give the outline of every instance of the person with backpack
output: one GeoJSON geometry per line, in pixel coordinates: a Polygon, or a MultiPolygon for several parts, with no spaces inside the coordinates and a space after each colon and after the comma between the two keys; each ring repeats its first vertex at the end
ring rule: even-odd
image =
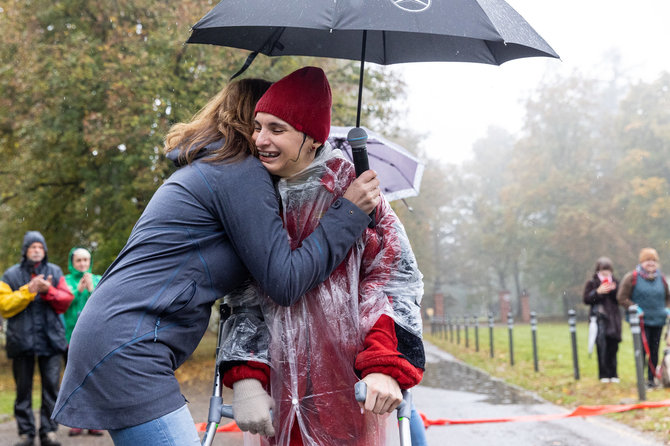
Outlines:
{"type": "Polygon", "coordinates": [[[596,317],[598,333],[596,339],[599,378],[601,382],[607,383],[611,382],[618,383],[619,379],[617,371],[617,357],[618,347],[621,340],[621,314],[617,300],[617,291],[618,281],[613,275],[612,261],[606,257],[600,257],[597,261],[593,277],[586,282],[583,295],[583,303],[591,306],[590,316],[596,317]]]}
{"type": "Polygon", "coordinates": [[[639,263],[634,270],[625,275],[621,282],[617,296],[618,303],[627,309],[635,304],[640,316],[643,340],[645,347],[645,356],[648,361],[648,375],[647,389],[655,388],[656,369],[658,362],[658,354],[661,335],[667,317],[670,313],[670,293],[667,282],[659,268],[659,258],[656,250],[652,248],[643,248],[639,255],[639,263]]]}

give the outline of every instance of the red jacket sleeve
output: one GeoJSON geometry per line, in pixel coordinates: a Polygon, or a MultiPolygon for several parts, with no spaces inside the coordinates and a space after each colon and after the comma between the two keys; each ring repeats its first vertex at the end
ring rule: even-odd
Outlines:
{"type": "MultiPolygon", "coordinates": [[[[407,389],[416,385],[421,381],[423,374],[422,368],[412,365],[408,356],[399,352],[399,341],[396,331],[397,327],[392,318],[386,315],[382,315],[375,324],[365,338],[364,343],[364,350],[356,356],[355,367],[360,376],[364,377],[372,373],[381,373],[393,377],[398,383],[401,389],[407,389]]],[[[416,338],[420,345],[421,340],[416,338]]],[[[422,349],[422,345],[418,346],[422,349]]]]}
{"type": "Polygon", "coordinates": [[[232,388],[234,383],[243,379],[256,379],[261,382],[265,390],[269,392],[270,374],[270,368],[267,364],[253,361],[248,361],[241,364],[235,365],[224,371],[222,380],[224,385],[227,387],[232,388]]]}
{"type": "Polygon", "coordinates": [[[50,304],[54,311],[58,314],[64,313],[70,305],[74,298],[74,297],[66,283],[65,278],[61,277],[56,287],[50,286],[46,294],[42,295],[41,297],[50,304]]]}

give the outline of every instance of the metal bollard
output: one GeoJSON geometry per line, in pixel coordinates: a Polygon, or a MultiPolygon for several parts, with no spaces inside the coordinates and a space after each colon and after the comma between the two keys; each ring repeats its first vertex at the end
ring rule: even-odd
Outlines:
{"type": "Polygon", "coordinates": [[[475,348],[476,352],[479,352],[479,342],[478,323],[478,317],[475,315],[472,316],[473,321],[475,336],[475,348]]]}
{"type": "Polygon", "coordinates": [[[489,313],[488,318],[489,333],[490,355],[491,358],[494,358],[494,344],[493,340],[494,338],[493,332],[494,326],[494,318],[492,313],[489,313]]]}
{"type": "Polygon", "coordinates": [[[577,344],[576,329],[576,313],[574,309],[570,309],[568,312],[569,319],[568,320],[569,324],[569,328],[571,336],[572,352],[573,360],[574,376],[575,380],[579,380],[580,376],[578,358],[577,344]]]}
{"type": "Polygon", "coordinates": [[[465,335],[465,347],[468,348],[469,346],[469,319],[466,314],[465,316],[464,314],[463,319],[465,335]]]}
{"type": "Polygon", "coordinates": [[[459,318],[457,317],[455,317],[456,330],[456,334],[457,344],[460,345],[460,325],[459,318]]]}
{"type": "Polygon", "coordinates": [[[448,326],[447,326],[449,334],[449,339],[452,344],[454,339],[453,332],[453,319],[450,317],[448,320],[448,326]]]}
{"type": "Polygon", "coordinates": [[[643,348],[641,336],[641,330],[639,322],[639,316],[637,312],[636,306],[630,306],[627,310],[633,341],[636,373],[638,394],[639,400],[643,401],[646,400],[646,390],[644,376],[645,365],[643,348]]]}
{"type": "Polygon", "coordinates": [[[513,337],[513,317],[511,312],[508,312],[507,319],[508,325],[509,345],[510,365],[514,367],[514,360],[513,337]]]}
{"type": "Polygon", "coordinates": [[[532,336],[532,346],[533,350],[534,368],[535,372],[538,372],[539,369],[538,364],[537,338],[536,332],[537,330],[537,318],[535,312],[530,312],[530,320],[532,336]]]}

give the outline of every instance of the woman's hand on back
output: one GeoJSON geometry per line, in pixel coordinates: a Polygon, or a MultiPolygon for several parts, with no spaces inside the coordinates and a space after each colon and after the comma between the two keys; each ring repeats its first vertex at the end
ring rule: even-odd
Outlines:
{"type": "Polygon", "coordinates": [[[380,196],[379,181],[376,173],[372,170],[367,170],[360,175],[348,188],[343,197],[353,203],[367,214],[371,213],[380,202],[380,196]]]}

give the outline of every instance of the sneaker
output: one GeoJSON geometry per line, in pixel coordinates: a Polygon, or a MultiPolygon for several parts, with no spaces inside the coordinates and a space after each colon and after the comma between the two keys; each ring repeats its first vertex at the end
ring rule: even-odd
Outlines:
{"type": "Polygon", "coordinates": [[[41,446],[61,446],[61,444],[57,439],[56,435],[54,431],[50,431],[52,432],[47,432],[47,433],[40,437],[40,442],[41,446]]]}
{"type": "Polygon", "coordinates": [[[89,429],[88,432],[89,435],[96,436],[101,436],[105,433],[101,430],[95,429],[89,429]]]}
{"type": "Polygon", "coordinates": [[[19,437],[19,442],[15,443],[14,446],[34,446],[34,436],[33,436],[26,434],[20,434],[19,437]]]}
{"type": "Polygon", "coordinates": [[[71,428],[68,435],[71,437],[75,436],[79,436],[83,433],[83,429],[79,428],[71,428]]]}
{"type": "Polygon", "coordinates": [[[616,377],[613,377],[609,380],[613,383],[620,383],[620,378],[616,377]]]}
{"type": "Polygon", "coordinates": [[[655,388],[655,384],[654,381],[648,381],[646,384],[646,389],[649,390],[653,390],[655,388]]]}
{"type": "Polygon", "coordinates": [[[610,378],[601,378],[600,381],[602,383],[609,383],[611,382],[610,378]]]}

